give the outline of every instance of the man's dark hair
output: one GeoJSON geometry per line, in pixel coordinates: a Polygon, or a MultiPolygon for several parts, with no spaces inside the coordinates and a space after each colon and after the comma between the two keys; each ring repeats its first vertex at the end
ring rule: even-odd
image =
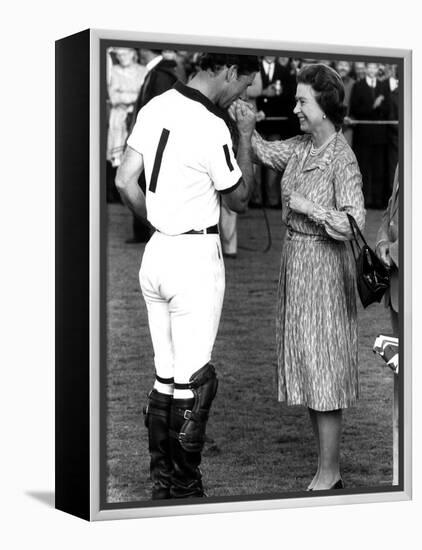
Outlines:
{"type": "Polygon", "coordinates": [[[315,99],[328,118],[334,125],[337,130],[341,128],[347,108],[344,104],[344,86],[341,78],[335,70],[324,64],[318,63],[307,65],[300,70],[297,76],[297,83],[307,84],[311,86],[315,93],[315,99]]]}
{"type": "Polygon", "coordinates": [[[225,66],[229,67],[235,65],[237,68],[238,75],[246,75],[259,71],[259,62],[257,56],[249,55],[241,55],[217,53],[202,53],[199,59],[199,67],[203,70],[211,69],[213,71],[217,71],[225,66]]]}

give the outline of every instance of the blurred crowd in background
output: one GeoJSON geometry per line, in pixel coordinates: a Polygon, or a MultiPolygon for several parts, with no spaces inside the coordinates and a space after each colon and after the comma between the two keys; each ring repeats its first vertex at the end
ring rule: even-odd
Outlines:
{"type": "MultiPolygon", "coordinates": [[[[269,56],[260,57],[260,70],[244,99],[254,103],[257,111],[257,129],[264,138],[270,140],[286,139],[301,133],[297,118],[294,114],[297,72],[305,65],[311,63],[324,63],[332,67],[338,72],[344,83],[347,112],[343,128],[343,133],[355,152],[363,178],[363,189],[366,208],[382,209],[386,207],[392,188],[395,168],[398,161],[398,142],[399,94],[397,66],[373,62],[281,57],[269,56]]],[[[108,125],[107,148],[107,202],[115,202],[119,200],[114,184],[115,172],[121,161],[127,138],[135,122],[138,111],[153,97],[172,87],[177,80],[186,83],[197,71],[200,52],[156,50],[115,47],[107,50],[107,109],[108,125]]],[[[249,207],[281,208],[280,184],[281,174],[266,168],[259,168],[256,172],[257,185],[249,207]]]]}

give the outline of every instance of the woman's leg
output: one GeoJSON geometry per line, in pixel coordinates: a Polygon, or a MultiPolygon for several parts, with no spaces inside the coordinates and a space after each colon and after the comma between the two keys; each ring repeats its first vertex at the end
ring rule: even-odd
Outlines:
{"type": "Polygon", "coordinates": [[[318,477],[315,482],[313,489],[318,490],[330,489],[340,478],[340,445],[342,421],[342,409],[325,412],[318,411],[314,411],[318,430],[320,453],[319,451],[320,464],[318,477]]]}
{"type": "Polygon", "coordinates": [[[311,423],[315,438],[318,456],[318,464],[317,471],[314,476],[314,477],[308,487],[308,490],[312,490],[318,478],[320,470],[320,446],[318,426],[317,421],[317,416],[316,418],[317,413],[314,409],[308,408],[311,423]]]}

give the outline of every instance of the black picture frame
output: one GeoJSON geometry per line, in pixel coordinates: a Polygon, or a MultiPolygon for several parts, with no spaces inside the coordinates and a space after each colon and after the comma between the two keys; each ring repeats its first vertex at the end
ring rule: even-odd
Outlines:
{"type": "Polygon", "coordinates": [[[404,500],[411,498],[411,295],[410,284],[411,258],[411,180],[410,146],[411,126],[411,51],[404,50],[350,47],[220,38],[153,34],[89,29],[57,41],[56,46],[56,508],[87,520],[95,520],[248,510],[331,504],[404,500]],[[151,501],[109,503],[106,492],[106,414],[107,402],[105,368],[107,361],[105,335],[106,302],[106,242],[104,236],[107,223],[105,189],[100,183],[105,179],[106,122],[105,111],[106,89],[106,50],[114,46],[239,52],[259,55],[284,52],[292,56],[354,59],[393,62],[398,65],[400,88],[399,117],[399,157],[401,190],[400,203],[400,299],[401,308],[400,325],[400,381],[399,480],[396,486],[350,489],[341,494],[307,495],[302,491],[279,494],[253,495],[230,497],[213,497],[203,502],[155,503],[151,501]]]}

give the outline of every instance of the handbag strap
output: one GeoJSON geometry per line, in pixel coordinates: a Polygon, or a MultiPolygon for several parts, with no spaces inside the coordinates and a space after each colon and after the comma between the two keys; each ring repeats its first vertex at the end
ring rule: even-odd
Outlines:
{"type": "Polygon", "coordinates": [[[347,214],[354,238],[357,243],[357,238],[356,233],[360,237],[366,247],[368,245],[357,223],[355,219],[351,214],[347,213],[347,214]]]}
{"type": "Polygon", "coordinates": [[[366,241],[356,221],[353,216],[348,213],[347,214],[353,236],[353,242],[351,239],[350,243],[355,262],[357,262],[358,256],[362,248],[363,247],[359,244],[358,237],[359,236],[363,242],[365,246],[368,246],[366,241]],[[356,245],[357,250],[358,251],[354,250],[356,245]]]}

